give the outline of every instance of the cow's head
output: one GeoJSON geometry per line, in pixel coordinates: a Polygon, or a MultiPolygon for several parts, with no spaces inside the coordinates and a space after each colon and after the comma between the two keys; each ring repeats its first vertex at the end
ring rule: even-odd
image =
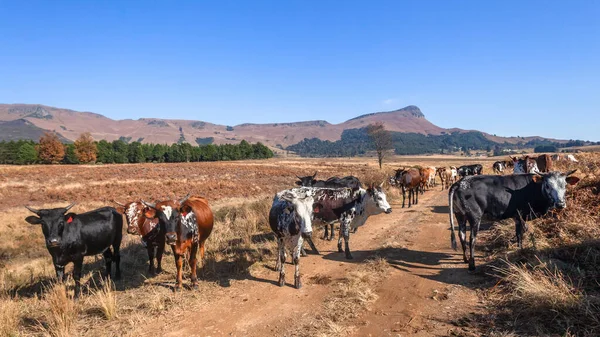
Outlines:
{"type": "Polygon", "coordinates": [[[367,192],[369,195],[369,202],[367,202],[367,207],[372,209],[367,211],[371,214],[378,214],[384,212],[388,214],[392,212],[392,209],[387,200],[387,198],[383,189],[383,182],[378,186],[372,184],[368,187],[367,192]]]}
{"type": "Polygon", "coordinates": [[[166,243],[170,245],[175,245],[177,241],[179,227],[180,229],[181,213],[180,206],[189,198],[189,194],[179,201],[174,200],[164,201],[157,203],[149,203],[142,200],[142,201],[147,208],[145,210],[144,216],[151,219],[158,218],[159,224],[165,233],[166,243]]]}
{"type": "Polygon", "coordinates": [[[73,221],[72,215],[65,216],[66,212],[75,205],[75,202],[64,208],[44,209],[38,210],[25,205],[27,209],[38,216],[29,216],[24,220],[33,225],[41,225],[43,233],[44,234],[47,247],[51,248],[60,246],[64,229],[66,225],[73,221]]]}
{"type": "Polygon", "coordinates": [[[119,213],[122,208],[127,224],[127,232],[128,234],[145,236],[155,228],[158,222],[158,218],[146,217],[146,214],[153,214],[152,210],[141,201],[137,201],[124,204],[115,201],[115,203],[119,205],[119,213]]]}
{"type": "Polygon", "coordinates": [[[310,189],[293,189],[286,191],[280,195],[281,199],[286,201],[293,205],[295,211],[294,216],[294,221],[300,226],[301,232],[304,237],[310,237],[312,233],[312,211],[319,212],[322,207],[321,205],[314,202],[314,190],[310,189]]]}
{"type": "Polygon", "coordinates": [[[541,184],[542,193],[546,199],[547,198],[550,203],[552,208],[564,209],[566,206],[565,196],[567,184],[574,185],[578,183],[580,179],[571,175],[577,171],[575,170],[565,173],[553,172],[542,174],[538,173],[532,177],[536,183],[541,184]]]}
{"type": "Polygon", "coordinates": [[[316,177],[318,172],[317,171],[311,176],[303,176],[305,177],[295,176],[300,180],[296,181],[296,185],[305,187],[309,187],[313,186],[314,183],[316,183],[315,177],[316,177]]]}

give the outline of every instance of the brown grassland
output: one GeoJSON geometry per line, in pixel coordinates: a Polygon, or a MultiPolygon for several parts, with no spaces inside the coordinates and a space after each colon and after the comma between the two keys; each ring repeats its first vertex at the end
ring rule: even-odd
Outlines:
{"type": "MultiPolygon", "coordinates": [[[[489,174],[493,160],[486,158],[431,157],[393,157],[380,172],[374,158],[346,159],[278,159],[259,161],[205,163],[74,166],[0,166],[0,336],[32,335],[37,336],[137,336],[144,328],[144,323],[167,318],[173,312],[209,303],[221,288],[249,278],[254,271],[266,269],[274,260],[275,243],[268,227],[268,213],[274,192],[294,186],[294,175],[307,175],[318,171],[320,177],[356,175],[364,182],[381,182],[397,167],[413,165],[430,165],[443,166],[482,162],[489,174]],[[23,219],[29,214],[24,205],[40,208],[62,207],[71,202],[78,203],[73,211],[80,212],[137,199],[157,200],[184,196],[187,192],[208,198],[215,214],[215,229],[207,242],[207,255],[199,270],[200,290],[173,292],[175,268],[169,248],[163,260],[164,272],[154,278],[147,275],[147,255],[138,238],[125,233],[121,251],[123,280],[104,283],[99,275],[104,265],[99,257],[86,257],[82,282],[85,293],[79,301],[72,301],[72,281],[67,282],[68,288],[53,283],[54,271],[39,227],[27,224],[23,219]]],[[[580,154],[580,164],[559,163],[558,168],[577,167],[582,181],[569,192],[569,208],[559,214],[551,214],[530,224],[526,249],[517,251],[514,244],[514,226],[494,226],[483,232],[478,249],[485,252],[488,263],[481,266],[489,276],[490,284],[482,285],[481,297],[488,303],[489,317],[475,317],[481,331],[505,334],[549,334],[600,335],[600,287],[597,282],[600,277],[600,230],[599,226],[600,156],[593,154],[580,154]]],[[[342,322],[378,298],[373,288],[385,272],[387,265],[385,259],[375,259],[363,264],[341,282],[326,302],[328,312],[338,313],[333,317],[317,317],[305,324],[302,335],[345,335],[342,322]],[[354,307],[347,308],[348,298],[354,307]]],[[[310,282],[330,282],[327,276],[310,282]]],[[[388,196],[398,198],[397,190],[388,196]]]]}

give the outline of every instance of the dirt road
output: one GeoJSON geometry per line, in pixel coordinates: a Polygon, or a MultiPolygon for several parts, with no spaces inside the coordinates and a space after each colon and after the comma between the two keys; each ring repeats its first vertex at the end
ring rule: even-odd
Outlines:
{"type": "Polygon", "coordinates": [[[342,253],[337,253],[336,242],[316,240],[322,255],[310,255],[301,259],[301,269],[304,286],[298,291],[288,282],[293,281],[293,265],[286,265],[288,284],[284,287],[276,286],[277,272],[267,268],[251,271],[251,279],[231,282],[231,286],[222,288],[206,305],[192,312],[184,312],[154,323],[147,328],[148,335],[187,336],[271,336],[292,335],[299,322],[318,316],[328,295],[332,292],[333,282],[326,284],[309,281],[316,276],[337,280],[370,257],[381,256],[389,263],[382,281],[372,286],[379,297],[369,308],[357,313],[357,317],[344,323],[353,336],[445,336],[450,335],[467,336],[471,334],[466,315],[483,312],[475,289],[482,282],[481,276],[469,274],[460,255],[450,249],[448,224],[447,191],[440,192],[437,187],[421,196],[419,204],[410,208],[401,209],[401,204],[392,204],[393,212],[389,215],[384,214],[373,217],[351,237],[350,245],[355,260],[346,260],[342,253]]]}

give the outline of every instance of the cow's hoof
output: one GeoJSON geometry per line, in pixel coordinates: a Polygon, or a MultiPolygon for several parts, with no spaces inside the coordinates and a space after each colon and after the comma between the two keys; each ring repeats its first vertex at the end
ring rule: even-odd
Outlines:
{"type": "Polygon", "coordinates": [[[305,250],[303,248],[300,253],[300,256],[305,257],[307,256],[307,254],[305,250]]]}
{"type": "Polygon", "coordinates": [[[195,284],[192,284],[191,289],[194,290],[198,290],[199,288],[198,284],[197,283],[193,283],[195,284]]]}
{"type": "Polygon", "coordinates": [[[352,260],[353,258],[353,256],[349,253],[346,254],[346,259],[352,260]]]}
{"type": "Polygon", "coordinates": [[[285,277],[284,275],[280,275],[278,283],[280,287],[283,287],[285,284],[285,277]]]}
{"type": "Polygon", "coordinates": [[[182,286],[180,285],[176,285],[173,290],[175,292],[181,292],[182,290],[182,286]]]}
{"type": "Polygon", "coordinates": [[[162,268],[157,268],[155,272],[157,274],[161,274],[163,272],[162,268]]]}
{"type": "Polygon", "coordinates": [[[295,280],[294,285],[296,289],[300,289],[302,287],[302,283],[301,282],[300,277],[299,277],[295,278],[295,280]]]}
{"type": "Polygon", "coordinates": [[[475,271],[476,268],[474,263],[469,263],[468,271],[469,270],[471,272],[475,271]]]}
{"type": "Polygon", "coordinates": [[[340,247],[338,247],[338,251],[339,253],[343,253],[345,251],[340,247]]]}

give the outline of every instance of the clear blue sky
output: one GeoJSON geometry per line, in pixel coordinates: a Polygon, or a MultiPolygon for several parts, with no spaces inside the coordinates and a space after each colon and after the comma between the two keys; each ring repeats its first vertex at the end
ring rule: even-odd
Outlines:
{"type": "Polygon", "coordinates": [[[429,120],[440,126],[482,130],[500,135],[541,135],[550,137],[600,140],[600,1],[286,1],[0,1],[0,103],[37,103],[103,114],[114,119],[149,117],[195,119],[230,125],[246,122],[278,122],[320,119],[338,123],[361,114],[418,105],[429,120]]]}

